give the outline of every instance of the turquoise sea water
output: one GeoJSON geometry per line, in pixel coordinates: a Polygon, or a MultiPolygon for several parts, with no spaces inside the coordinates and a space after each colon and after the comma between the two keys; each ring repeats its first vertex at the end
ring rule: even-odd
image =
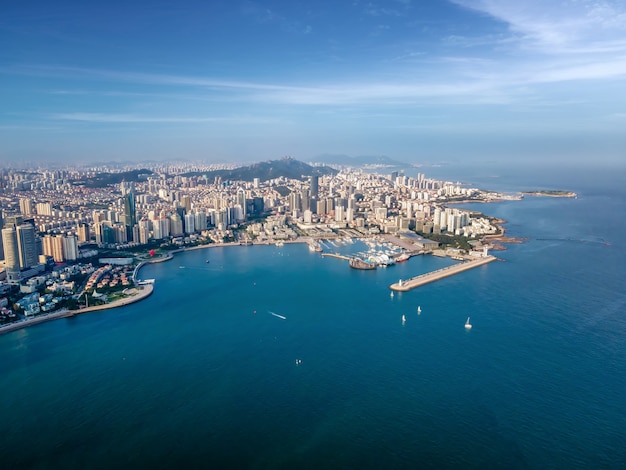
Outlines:
{"type": "MultiPolygon", "coordinates": [[[[528,238],[525,243],[495,254],[502,260],[390,298],[389,283],[453,263],[436,257],[418,257],[386,269],[365,272],[349,269],[346,262],[310,253],[306,245],[213,248],[179,254],[171,261],[142,268],[141,277],[157,279],[152,297],[128,307],[55,321],[0,336],[0,436],[0,457],[3,468],[169,468],[173,466],[250,468],[623,468],[626,464],[626,342],[626,242],[626,197],[623,173],[521,174],[493,173],[463,173],[477,186],[503,190],[567,189],[579,192],[578,199],[536,198],[471,207],[507,220],[507,235],[528,238]],[[468,332],[462,326],[469,315],[474,328],[468,332]]],[[[356,244],[337,248],[345,252],[361,248],[356,244]]]]}

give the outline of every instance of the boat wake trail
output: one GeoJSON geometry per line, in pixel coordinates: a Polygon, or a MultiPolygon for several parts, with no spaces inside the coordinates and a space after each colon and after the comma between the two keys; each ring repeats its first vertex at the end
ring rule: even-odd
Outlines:
{"type": "Polygon", "coordinates": [[[268,311],[270,314],[281,319],[286,320],[286,317],[270,311],[268,311]]]}

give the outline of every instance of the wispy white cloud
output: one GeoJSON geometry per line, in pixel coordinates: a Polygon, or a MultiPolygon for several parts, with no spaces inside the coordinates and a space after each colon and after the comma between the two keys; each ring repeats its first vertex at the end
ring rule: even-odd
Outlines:
{"type": "Polygon", "coordinates": [[[250,123],[254,122],[258,123],[265,122],[277,122],[277,119],[252,117],[198,117],[164,116],[147,116],[131,114],[85,113],[75,112],[73,113],[54,113],[49,115],[48,118],[53,120],[68,121],[75,121],[97,123],[204,123],[227,122],[245,122],[250,123]]]}
{"type": "MultiPolygon", "coordinates": [[[[427,70],[435,69],[437,73],[425,75],[418,64],[412,64],[413,69],[382,78],[369,80],[346,78],[332,82],[298,85],[225,80],[204,77],[62,67],[23,67],[0,70],[8,73],[69,78],[81,81],[81,87],[92,81],[100,86],[104,83],[119,83],[160,86],[155,92],[120,92],[120,96],[148,96],[174,98],[178,95],[187,99],[230,101],[249,104],[342,106],[347,105],[403,106],[445,100],[459,104],[476,103],[506,104],[528,95],[528,88],[556,82],[588,81],[626,78],[626,53],[623,55],[590,59],[571,56],[538,60],[499,60],[492,58],[457,56],[442,57],[437,59],[425,58],[427,70]]],[[[106,115],[100,119],[116,119],[120,122],[157,122],[162,119],[121,114],[113,117],[106,115]]],[[[75,120],[85,119],[98,120],[98,115],[80,114],[64,117],[75,120]]],[[[216,118],[175,118],[199,122],[216,118]]],[[[96,89],[93,93],[104,93],[114,96],[118,92],[96,89]]],[[[70,90],[59,90],[60,93],[74,93],[70,90]]],[[[166,118],[167,122],[177,122],[172,118],[166,118]]]]}
{"type": "Polygon", "coordinates": [[[623,39],[626,31],[626,3],[620,0],[564,0],[557,2],[548,2],[543,0],[506,1],[496,0],[450,0],[467,8],[487,14],[509,25],[510,30],[514,33],[525,47],[540,49],[548,53],[561,53],[572,49],[582,52],[608,48],[615,50],[624,50],[626,43],[623,39]]]}

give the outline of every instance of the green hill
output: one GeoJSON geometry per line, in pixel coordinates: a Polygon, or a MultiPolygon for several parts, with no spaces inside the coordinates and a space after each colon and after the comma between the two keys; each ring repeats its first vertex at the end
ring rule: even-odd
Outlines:
{"type": "Polygon", "coordinates": [[[224,180],[243,181],[252,181],[257,177],[261,181],[265,181],[281,177],[303,180],[310,176],[319,175],[336,174],[338,171],[329,167],[323,166],[312,166],[300,161],[294,159],[290,157],[287,157],[282,159],[262,162],[247,166],[233,169],[223,170],[217,170],[206,172],[193,172],[184,174],[180,176],[192,176],[201,175],[209,178],[220,177],[224,180]]]}

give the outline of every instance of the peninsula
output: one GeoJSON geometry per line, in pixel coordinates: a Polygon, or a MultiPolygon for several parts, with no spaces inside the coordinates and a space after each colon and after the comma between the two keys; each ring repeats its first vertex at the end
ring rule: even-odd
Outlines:
{"type": "Polygon", "coordinates": [[[556,197],[574,198],[578,195],[574,192],[562,190],[536,190],[534,191],[525,191],[521,193],[523,194],[531,196],[556,197]]]}

